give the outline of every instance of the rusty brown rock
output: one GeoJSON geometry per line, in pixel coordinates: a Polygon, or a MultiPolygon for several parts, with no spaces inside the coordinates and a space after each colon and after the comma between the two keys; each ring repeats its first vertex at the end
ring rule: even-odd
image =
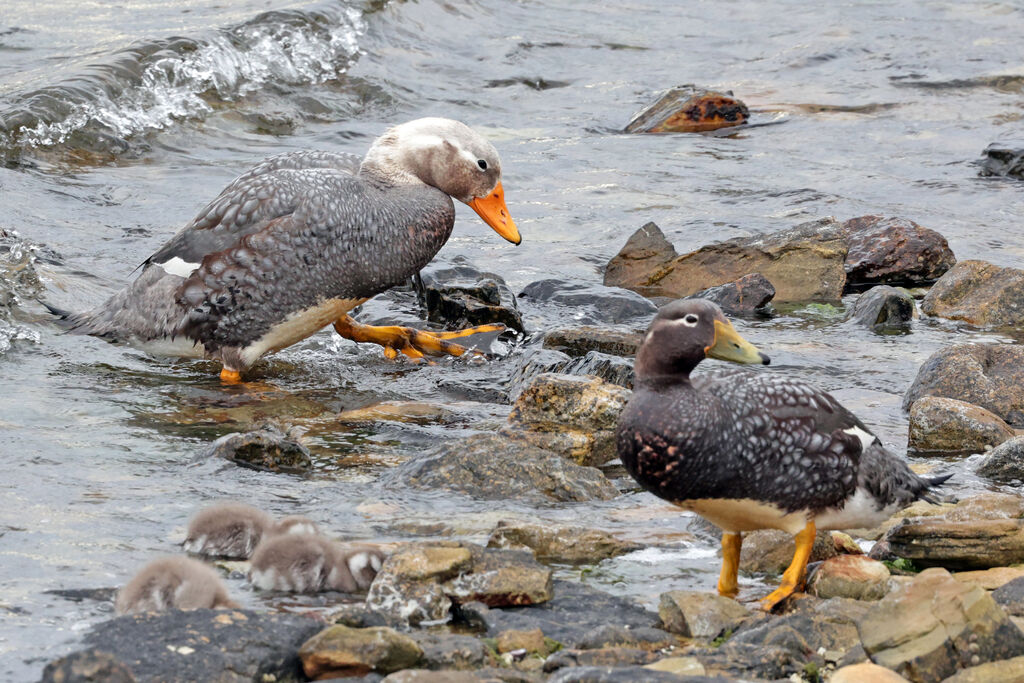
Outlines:
{"type": "Polygon", "coordinates": [[[985,569],[1024,562],[1024,520],[1017,518],[962,520],[955,520],[947,518],[907,519],[891,529],[884,538],[891,552],[896,556],[910,560],[918,567],[942,567],[954,570],[985,569]]]}
{"type": "Polygon", "coordinates": [[[1024,323],[1024,270],[997,266],[981,260],[970,260],[960,262],[935,283],[922,302],[922,313],[967,322],[973,325],[988,327],[1016,326],[1024,323]]]}
{"type": "MultiPolygon", "coordinates": [[[[780,574],[788,567],[793,557],[795,542],[790,534],[777,530],[764,529],[745,534],[741,552],[740,569],[745,572],[761,572],[780,574]]],[[[836,546],[828,531],[819,531],[816,536],[810,559],[811,563],[837,556],[836,546]]]]}
{"type": "Polygon", "coordinates": [[[632,234],[617,255],[612,258],[606,267],[603,283],[607,286],[623,287],[648,296],[646,288],[650,286],[651,281],[657,278],[661,269],[671,263],[678,255],[673,245],[669,243],[660,228],[654,222],[649,222],[632,234]]]}
{"type": "Polygon", "coordinates": [[[862,555],[840,555],[824,561],[815,573],[808,592],[824,599],[836,597],[849,598],[860,600],[879,600],[887,594],[890,573],[883,563],[868,558],[862,555]]]}
{"type": "Polygon", "coordinates": [[[415,666],[424,653],[414,640],[389,628],[381,627],[358,629],[340,625],[334,625],[322,631],[304,643],[299,651],[304,671],[308,677],[315,680],[328,678],[362,676],[372,671],[385,674],[415,666]]]}
{"type": "Polygon", "coordinates": [[[904,397],[903,406],[906,411],[923,396],[937,396],[956,399],[985,408],[1015,427],[1024,427],[1024,346],[1007,344],[962,344],[941,349],[930,356],[921,367],[916,378],[904,397]]]}
{"type": "Polygon", "coordinates": [[[639,133],[704,132],[746,123],[749,117],[749,111],[745,104],[728,92],[723,93],[704,89],[691,85],[681,85],[668,90],[654,103],[635,116],[625,128],[624,133],[639,133]]]}
{"type": "Polygon", "coordinates": [[[933,282],[955,265],[956,259],[943,235],[904,218],[868,215],[850,219],[842,224],[849,250],[846,259],[847,286],[882,284],[920,285],[933,282]]]}
{"type": "Polygon", "coordinates": [[[942,454],[963,454],[983,452],[987,447],[996,446],[1013,437],[1016,433],[1003,419],[982,407],[954,399],[935,396],[925,396],[914,402],[910,410],[908,448],[919,453],[942,454]]]}
{"type": "Polygon", "coordinates": [[[525,547],[531,549],[539,560],[574,563],[593,563],[639,549],[644,546],[633,542],[620,539],[605,531],[582,527],[500,521],[488,539],[488,547],[509,548],[525,547]]]}

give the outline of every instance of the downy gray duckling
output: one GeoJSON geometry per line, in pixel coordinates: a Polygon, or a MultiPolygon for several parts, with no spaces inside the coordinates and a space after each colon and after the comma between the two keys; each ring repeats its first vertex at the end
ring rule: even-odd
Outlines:
{"type": "Polygon", "coordinates": [[[290,516],[276,522],[267,514],[257,508],[241,503],[223,503],[204,508],[190,521],[186,538],[182,545],[187,552],[209,558],[249,559],[256,548],[265,537],[283,534],[319,534],[319,528],[312,520],[301,516],[290,516]]]}
{"type": "Polygon", "coordinates": [[[222,579],[213,568],[197,560],[180,556],[170,556],[155,560],[146,565],[118,592],[115,602],[115,610],[120,614],[163,611],[168,609],[239,608],[238,604],[231,600],[222,579]]]}
{"type": "Polygon", "coordinates": [[[259,545],[252,557],[249,580],[254,587],[263,590],[274,590],[299,593],[312,593],[331,590],[352,593],[367,590],[383,563],[386,554],[378,548],[364,544],[349,544],[333,541],[322,536],[289,534],[269,538],[259,545]]]}

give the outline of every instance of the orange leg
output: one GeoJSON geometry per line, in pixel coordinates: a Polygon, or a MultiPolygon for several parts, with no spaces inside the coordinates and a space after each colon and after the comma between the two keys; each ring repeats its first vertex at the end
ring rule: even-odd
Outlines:
{"type": "Polygon", "coordinates": [[[738,582],[737,578],[742,541],[742,537],[739,533],[723,532],[721,541],[722,553],[722,566],[717,588],[720,595],[734,599],[738,593],[738,582]]]}
{"type": "Polygon", "coordinates": [[[461,356],[469,351],[482,356],[483,352],[454,343],[449,340],[486,332],[499,332],[505,329],[504,325],[498,324],[483,325],[452,332],[426,332],[403,326],[372,326],[359,323],[346,315],[339,319],[334,325],[335,331],[341,336],[360,343],[365,342],[373,343],[383,346],[385,356],[393,360],[400,352],[413,359],[420,359],[427,355],[444,355],[461,356]]]}
{"type": "Polygon", "coordinates": [[[803,530],[795,536],[795,551],[791,563],[784,573],[780,586],[774,591],[761,600],[761,609],[767,612],[794,593],[802,586],[806,568],[814,543],[816,532],[814,521],[809,521],[803,530]]]}
{"type": "Polygon", "coordinates": [[[233,370],[231,370],[225,367],[220,371],[220,379],[223,384],[238,384],[242,382],[240,372],[233,370]]]}

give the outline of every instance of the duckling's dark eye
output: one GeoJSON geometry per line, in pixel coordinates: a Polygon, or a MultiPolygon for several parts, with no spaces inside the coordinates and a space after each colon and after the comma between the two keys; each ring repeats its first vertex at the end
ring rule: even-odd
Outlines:
{"type": "Polygon", "coordinates": [[[699,321],[699,317],[695,314],[687,314],[682,320],[683,324],[689,327],[695,327],[699,321]]]}
{"type": "Polygon", "coordinates": [[[487,170],[488,166],[486,160],[480,159],[477,162],[477,163],[481,170],[487,170]]]}

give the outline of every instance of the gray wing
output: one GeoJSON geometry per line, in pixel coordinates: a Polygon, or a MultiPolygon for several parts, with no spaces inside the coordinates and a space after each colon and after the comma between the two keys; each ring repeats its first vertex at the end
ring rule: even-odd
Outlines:
{"type": "Polygon", "coordinates": [[[358,171],[361,160],[354,155],[314,151],[305,151],[280,154],[265,160],[234,180],[187,225],[162,247],[145,261],[143,265],[162,264],[176,257],[187,263],[200,263],[205,255],[233,247],[243,236],[263,230],[271,221],[293,213],[304,196],[304,188],[301,183],[288,182],[287,176],[314,176],[323,173],[333,173],[354,176],[358,171]]]}

